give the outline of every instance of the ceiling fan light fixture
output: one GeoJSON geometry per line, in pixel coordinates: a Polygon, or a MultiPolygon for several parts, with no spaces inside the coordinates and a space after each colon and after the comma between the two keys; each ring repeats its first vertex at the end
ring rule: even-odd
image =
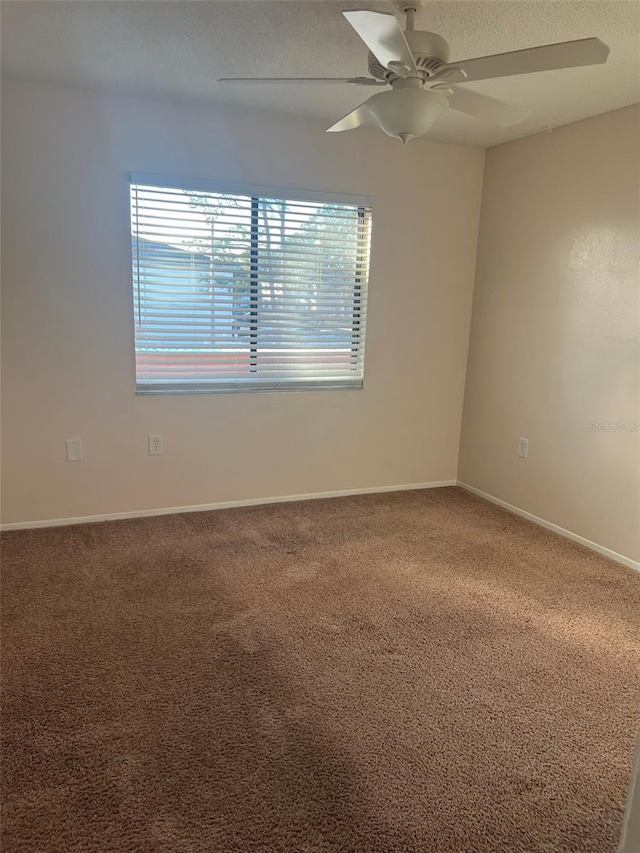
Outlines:
{"type": "Polygon", "coordinates": [[[429,131],[437,119],[448,108],[448,99],[445,94],[423,89],[396,89],[375,95],[366,102],[367,108],[376,120],[383,132],[392,137],[401,139],[405,145],[410,139],[422,136],[429,131]]]}
{"type": "Polygon", "coordinates": [[[609,48],[597,38],[593,37],[450,62],[448,43],[439,34],[414,29],[414,15],[417,3],[402,7],[407,19],[404,32],[395,15],[367,10],[344,11],[343,15],[369,50],[369,77],[333,78],[222,78],[222,82],[281,84],[339,83],[380,87],[390,86],[392,90],[377,95],[353,109],[326,130],[331,133],[356,130],[371,114],[385,134],[399,139],[405,144],[413,138],[425,135],[447,107],[480,120],[506,127],[526,120],[532,112],[455,84],[561,69],[601,64],[607,61],[609,48]]]}

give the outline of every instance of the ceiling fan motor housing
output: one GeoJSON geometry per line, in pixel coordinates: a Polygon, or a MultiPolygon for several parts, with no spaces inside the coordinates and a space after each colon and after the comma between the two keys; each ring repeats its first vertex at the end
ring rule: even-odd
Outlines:
{"type": "MultiPolygon", "coordinates": [[[[410,49],[414,57],[417,69],[426,78],[434,76],[441,67],[449,62],[449,45],[440,35],[430,32],[409,30],[404,33],[410,49]]],[[[382,65],[370,51],[368,57],[368,66],[369,72],[374,78],[388,82],[399,77],[396,72],[382,65]]]]}

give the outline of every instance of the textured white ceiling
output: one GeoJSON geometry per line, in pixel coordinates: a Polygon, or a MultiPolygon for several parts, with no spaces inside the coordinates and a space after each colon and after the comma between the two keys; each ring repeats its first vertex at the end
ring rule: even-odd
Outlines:
{"type": "MultiPolygon", "coordinates": [[[[88,0],[33,2],[6,2],[2,2],[2,71],[9,76],[73,85],[203,98],[322,119],[329,124],[372,94],[371,90],[350,86],[226,86],[215,81],[218,76],[346,76],[367,74],[365,47],[339,12],[359,8],[394,11],[393,3],[321,0],[236,2],[229,0],[146,2],[88,0]]],[[[415,28],[436,31],[450,43],[452,61],[560,41],[598,36],[612,48],[607,65],[540,73],[475,83],[468,87],[533,110],[533,118],[512,128],[497,128],[448,110],[430,133],[431,138],[480,146],[489,146],[640,101],[640,2],[545,0],[448,0],[421,3],[415,28]]]]}

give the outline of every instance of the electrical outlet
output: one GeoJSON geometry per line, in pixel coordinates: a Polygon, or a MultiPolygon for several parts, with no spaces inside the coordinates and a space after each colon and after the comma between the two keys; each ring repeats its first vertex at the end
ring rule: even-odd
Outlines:
{"type": "Polygon", "coordinates": [[[153,435],[149,434],[148,437],[148,455],[162,455],[163,451],[163,438],[161,434],[157,434],[153,435]]]}
{"type": "Polygon", "coordinates": [[[83,456],[82,443],[81,439],[72,439],[70,440],[66,440],[66,456],[68,462],[79,461],[83,461],[83,456]]]}
{"type": "Polygon", "coordinates": [[[527,458],[528,454],[528,439],[522,437],[518,439],[517,455],[522,458],[527,458]]]}

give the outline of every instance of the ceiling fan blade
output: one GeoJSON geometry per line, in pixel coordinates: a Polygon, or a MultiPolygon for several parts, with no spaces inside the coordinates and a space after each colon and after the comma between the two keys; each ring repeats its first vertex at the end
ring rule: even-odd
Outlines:
{"type": "Polygon", "coordinates": [[[500,126],[509,126],[520,122],[532,115],[531,111],[514,105],[507,102],[489,97],[472,90],[455,86],[448,87],[452,94],[449,100],[450,108],[500,126]]]}
{"type": "Polygon", "coordinates": [[[218,78],[217,82],[239,84],[351,84],[355,85],[379,87],[389,85],[383,81],[379,81],[369,77],[341,78],[283,78],[218,78]]]}
{"type": "Polygon", "coordinates": [[[480,80],[543,71],[605,63],[609,53],[609,47],[597,38],[590,38],[543,46],[451,63],[457,68],[461,68],[466,73],[468,82],[480,80]]]}
{"type": "Polygon", "coordinates": [[[353,130],[359,127],[369,115],[369,111],[365,102],[350,112],[333,125],[327,128],[326,132],[337,132],[353,130]]]}
{"type": "Polygon", "coordinates": [[[404,33],[394,15],[367,11],[344,11],[343,15],[355,30],[370,50],[384,67],[389,67],[390,63],[395,62],[409,69],[415,68],[415,62],[406,40],[404,33]]]}

